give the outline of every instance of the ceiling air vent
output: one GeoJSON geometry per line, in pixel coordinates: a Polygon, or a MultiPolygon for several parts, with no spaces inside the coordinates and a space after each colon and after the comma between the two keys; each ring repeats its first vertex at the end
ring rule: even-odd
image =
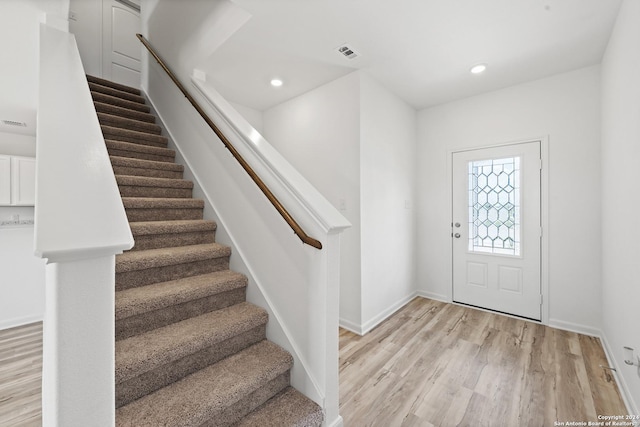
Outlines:
{"type": "Polygon", "coordinates": [[[23,127],[27,127],[27,125],[25,122],[21,122],[12,120],[1,120],[1,121],[4,125],[11,126],[23,127]]]}
{"type": "Polygon", "coordinates": [[[350,46],[346,44],[345,44],[335,49],[337,52],[342,55],[348,59],[353,59],[361,55],[350,46]]]}

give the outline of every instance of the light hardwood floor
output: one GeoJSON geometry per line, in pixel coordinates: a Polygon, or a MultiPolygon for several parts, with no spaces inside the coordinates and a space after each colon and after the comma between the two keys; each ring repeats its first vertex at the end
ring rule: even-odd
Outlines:
{"type": "MultiPolygon", "coordinates": [[[[612,375],[600,366],[608,364],[598,339],[494,314],[417,297],[404,308],[364,337],[340,329],[340,411],[347,427],[376,426],[553,426],[555,421],[595,421],[598,415],[619,415],[627,413],[612,375]]],[[[42,323],[0,331],[0,427],[41,426],[42,323]]]]}
{"type": "Polygon", "coordinates": [[[417,298],[364,337],[340,329],[340,412],[347,427],[378,426],[553,426],[556,421],[597,421],[597,415],[621,415],[627,412],[611,372],[601,368],[607,361],[598,338],[562,331],[531,322],[422,298],[417,298]]]}
{"type": "Polygon", "coordinates": [[[41,383],[42,361],[42,322],[0,331],[0,426],[7,427],[41,426],[41,383]]]}
{"type": "Polygon", "coordinates": [[[379,426],[553,426],[556,421],[597,421],[597,415],[621,415],[627,413],[612,374],[598,365],[608,365],[599,339],[548,327],[538,324],[456,305],[421,298],[417,298],[364,337],[340,329],[340,411],[346,427],[379,426]]]}

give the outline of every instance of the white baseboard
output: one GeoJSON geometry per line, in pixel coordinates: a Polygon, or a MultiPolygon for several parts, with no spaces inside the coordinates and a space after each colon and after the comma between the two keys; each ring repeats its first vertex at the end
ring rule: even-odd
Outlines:
{"type": "Polygon", "coordinates": [[[363,324],[359,324],[342,318],[339,319],[339,326],[342,328],[362,336],[366,334],[403,307],[417,296],[418,296],[414,291],[413,293],[403,298],[380,313],[372,319],[363,324]]]}
{"type": "Polygon", "coordinates": [[[329,424],[330,423],[326,422],[324,423],[325,427],[343,427],[344,425],[343,418],[340,416],[338,416],[334,421],[329,424]]]}
{"type": "Polygon", "coordinates": [[[8,329],[24,325],[43,321],[43,315],[32,315],[28,316],[18,318],[7,319],[0,321],[0,330],[8,329]]]}
{"type": "Polygon", "coordinates": [[[548,327],[551,327],[590,336],[599,337],[599,339],[602,335],[602,331],[596,328],[588,326],[560,320],[556,319],[549,319],[548,327]]]}
{"type": "Polygon", "coordinates": [[[600,337],[606,357],[608,361],[609,367],[613,368],[617,371],[614,371],[616,381],[625,405],[629,414],[633,414],[635,415],[640,414],[639,407],[632,397],[623,375],[618,374],[620,368],[613,356],[613,352],[604,332],[601,332],[600,337]]]}
{"type": "Polygon", "coordinates": [[[427,291],[419,290],[416,293],[416,295],[421,297],[439,301],[447,303],[452,303],[447,295],[445,295],[431,292],[427,291]]]}
{"type": "Polygon", "coordinates": [[[355,323],[345,319],[341,318],[339,320],[339,326],[342,328],[361,336],[363,335],[361,326],[355,323]]]}
{"type": "Polygon", "coordinates": [[[362,335],[366,334],[403,307],[417,296],[417,292],[414,292],[409,295],[401,299],[393,304],[373,318],[366,322],[362,326],[363,333],[362,335]]]}

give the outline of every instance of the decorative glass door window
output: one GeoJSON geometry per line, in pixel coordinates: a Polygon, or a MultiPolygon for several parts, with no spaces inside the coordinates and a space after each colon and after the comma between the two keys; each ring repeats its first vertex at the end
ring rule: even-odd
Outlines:
{"type": "Polygon", "coordinates": [[[512,158],[494,159],[469,162],[468,168],[469,172],[469,251],[506,255],[519,256],[521,243],[520,228],[520,157],[510,157],[512,158]]]}

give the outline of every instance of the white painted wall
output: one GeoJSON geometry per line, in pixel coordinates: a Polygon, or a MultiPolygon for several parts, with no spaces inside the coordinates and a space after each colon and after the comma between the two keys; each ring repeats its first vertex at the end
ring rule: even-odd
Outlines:
{"type": "Polygon", "coordinates": [[[246,119],[248,123],[252,125],[254,129],[258,131],[259,133],[263,133],[263,121],[262,112],[246,106],[231,102],[229,103],[246,119]]]}
{"type": "Polygon", "coordinates": [[[78,47],[83,64],[86,73],[98,77],[102,77],[102,65],[103,41],[102,37],[103,23],[103,4],[102,0],[70,0],[70,11],[73,17],[69,22],[69,29],[76,37],[78,47]]]}
{"type": "Polygon", "coordinates": [[[447,150],[483,146],[543,136],[549,137],[549,157],[546,161],[549,175],[549,229],[544,231],[549,243],[549,320],[552,325],[598,335],[601,325],[601,274],[600,153],[600,70],[597,65],[571,72],[419,111],[418,152],[418,261],[419,293],[449,301],[451,293],[451,237],[448,201],[447,150]]]}
{"type": "Polygon", "coordinates": [[[640,380],[637,367],[624,364],[623,346],[635,347],[636,355],[640,355],[640,308],[640,282],[637,265],[640,253],[637,243],[640,239],[640,229],[631,225],[640,209],[640,201],[636,187],[640,179],[640,95],[640,2],[633,0],[624,0],[602,63],[602,267],[602,296],[603,330],[606,344],[617,368],[619,384],[627,391],[628,407],[631,414],[640,414],[640,380]]]}
{"type": "Polygon", "coordinates": [[[415,195],[415,174],[417,127],[417,116],[415,110],[365,73],[360,73],[360,162],[361,232],[361,288],[362,304],[361,325],[363,333],[368,331],[414,297],[416,289],[415,262],[415,218],[413,206],[415,195]]]}
{"type": "Polygon", "coordinates": [[[264,137],[316,188],[348,219],[353,226],[342,234],[340,305],[340,320],[355,325],[361,325],[361,263],[360,248],[361,242],[360,197],[360,78],[358,73],[352,73],[303,95],[263,112],[264,137]]]}
{"type": "Polygon", "coordinates": [[[354,227],[343,234],[340,306],[340,324],[359,333],[365,333],[412,298],[415,294],[415,219],[413,207],[415,176],[416,111],[363,72],[355,72],[263,112],[264,133],[266,138],[338,208],[342,210],[354,227]]]}
{"type": "MultiPolygon", "coordinates": [[[[41,22],[49,22],[58,27],[64,27],[69,4],[68,0],[5,0],[0,3],[0,40],[6,41],[0,60],[2,75],[0,82],[0,118],[26,122],[28,128],[18,129],[16,134],[12,128],[3,127],[0,131],[0,154],[35,156],[36,115],[38,100],[38,44],[39,26],[41,22]]],[[[33,248],[34,228],[29,226],[18,228],[0,228],[0,329],[43,319],[44,313],[44,262],[35,257],[33,248]]],[[[34,209],[30,207],[1,207],[0,219],[7,219],[16,214],[25,219],[34,219],[34,209]]]]}
{"type": "MultiPolygon", "coordinates": [[[[22,226],[10,228],[0,227],[0,329],[2,329],[42,320],[44,313],[45,290],[44,286],[45,264],[43,260],[34,256],[33,244],[34,230],[33,226],[22,226]]],[[[13,214],[20,214],[21,218],[33,218],[33,208],[4,208],[0,209],[0,220],[8,219],[13,214]]]]}

